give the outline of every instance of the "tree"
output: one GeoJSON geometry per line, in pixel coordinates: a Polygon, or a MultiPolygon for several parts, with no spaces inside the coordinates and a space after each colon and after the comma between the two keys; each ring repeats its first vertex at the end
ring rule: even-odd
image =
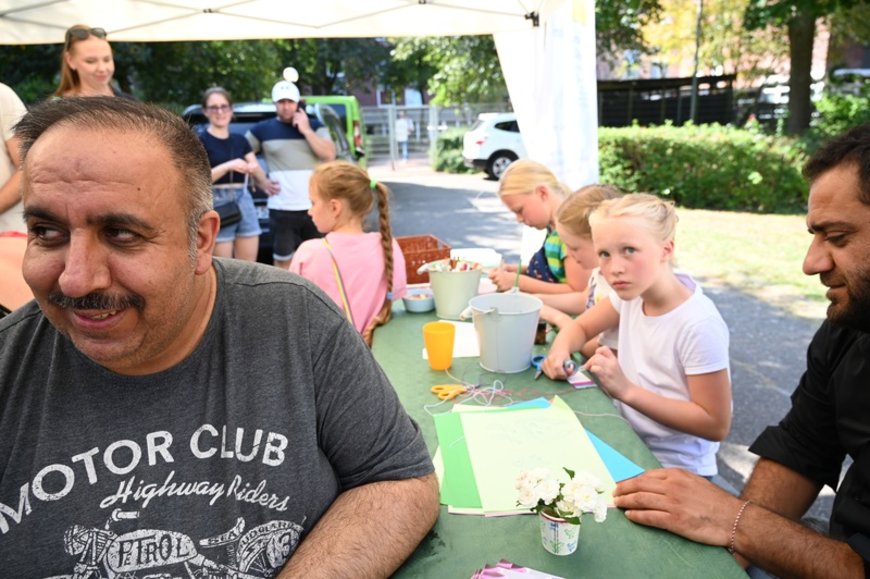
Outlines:
{"type": "Polygon", "coordinates": [[[747,8],[745,22],[748,29],[760,29],[770,24],[786,27],[789,43],[790,65],[789,92],[789,115],[785,131],[794,134],[803,133],[809,126],[811,115],[811,80],[812,49],[815,36],[816,19],[830,15],[840,9],[848,9],[858,6],[870,7],[867,2],[860,0],[752,0],[747,8]]]}
{"type": "MultiPolygon", "coordinates": [[[[507,98],[507,90],[492,35],[478,36],[405,38],[396,40],[396,46],[392,54],[395,61],[407,64],[403,69],[393,68],[394,75],[401,70],[412,73],[408,85],[419,86],[423,81],[419,74],[411,71],[410,63],[417,63],[428,77],[425,88],[433,95],[432,103],[448,106],[464,102],[497,102],[507,98]]],[[[402,81],[397,73],[393,82],[402,81]]]]}
{"type": "Polygon", "coordinates": [[[285,66],[293,66],[300,73],[299,88],[306,88],[309,94],[343,94],[363,92],[370,92],[377,86],[387,67],[392,46],[382,39],[368,38],[342,38],[338,39],[296,39],[275,41],[279,57],[285,66]]]}
{"type": "Polygon", "coordinates": [[[157,102],[176,109],[188,104],[199,102],[201,94],[206,88],[217,85],[226,88],[236,100],[261,100],[280,76],[281,66],[277,52],[270,41],[243,41],[175,42],[157,43],[113,43],[116,63],[116,77],[123,87],[124,80],[129,79],[137,95],[146,100],[157,102]]]}
{"type": "Polygon", "coordinates": [[[642,31],[650,24],[661,21],[663,10],[660,0],[596,0],[595,9],[596,43],[599,56],[613,60],[621,58],[621,52],[628,50],[644,53],[651,52],[642,31]]]}
{"type": "Polygon", "coordinates": [[[0,81],[12,88],[25,103],[34,103],[50,96],[57,87],[59,79],[60,55],[62,48],[58,45],[23,45],[19,46],[0,46],[0,81]]]}

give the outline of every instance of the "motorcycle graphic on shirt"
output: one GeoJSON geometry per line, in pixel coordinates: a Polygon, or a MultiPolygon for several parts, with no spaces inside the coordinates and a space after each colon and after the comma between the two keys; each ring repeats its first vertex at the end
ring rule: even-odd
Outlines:
{"type": "Polygon", "coordinates": [[[78,557],[71,579],[262,579],[271,577],[283,566],[298,544],[303,528],[291,521],[277,520],[262,524],[245,532],[245,520],[240,516],[233,527],[220,535],[195,541],[185,533],[154,529],[140,529],[117,535],[110,527],[120,521],[138,519],[140,512],[115,509],[102,529],[73,525],[64,532],[64,549],[69,554],[78,557]]]}

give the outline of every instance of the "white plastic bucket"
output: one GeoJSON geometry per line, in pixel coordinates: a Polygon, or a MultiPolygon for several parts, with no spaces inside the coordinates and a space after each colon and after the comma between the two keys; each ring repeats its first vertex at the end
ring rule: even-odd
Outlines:
{"type": "Polygon", "coordinates": [[[469,303],[480,348],[480,366],[486,370],[501,373],[517,373],[525,370],[530,366],[539,314],[543,302],[536,297],[526,294],[509,292],[483,295],[472,298],[469,303]]]}
{"type": "Polygon", "coordinates": [[[434,296],[436,315],[441,319],[459,320],[461,312],[468,307],[470,299],[477,295],[481,277],[481,269],[472,269],[465,271],[443,271],[429,270],[430,284],[434,296]]]}

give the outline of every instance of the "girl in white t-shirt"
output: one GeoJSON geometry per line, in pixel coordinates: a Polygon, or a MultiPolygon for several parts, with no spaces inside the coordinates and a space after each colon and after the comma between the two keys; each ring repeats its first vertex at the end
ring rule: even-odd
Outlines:
{"type": "Polygon", "coordinates": [[[308,211],[318,231],[325,234],[324,238],[308,240],[299,246],[292,259],[290,270],[312,281],[327,293],[345,313],[370,346],[375,327],[389,321],[392,301],[404,295],[407,283],[404,257],[391,232],[389,217],[389,189],[383,184],[371,179],[363,169],[344,160],[321,164],[313,172],[309,184],[311,207],[308,211]],[[363,221],[377,201],[379,224],[379,232],[364,232],[363,221]]]}
{"type": "Polygon", "coordinates": [[[732,405],[728,350],[729,342],[728,328],[715,306],[691,277],[673,270],[674,235],[677,218],[672,204],[649,194],[633,194],[601,203],[590,218],[594,246],[599,257],[601,270],[612,289],[610,295],[587,310],[557,336],[542,368],[552,378],[565,378],[562,362],[585,344],[589,337],[611,328],[619,328],[619,360],[607,346],[601,346],[583,366],[595,375],[602,386],[614,399],[621,411],[663,466],[683,468],[701,476],[712,477],[717,473],[715,453],[730,429],[732,405]]]}
{"type": "MultiPolygon", "coordinates": [[[[622,192],[614,186],[594,184],[584,187],[574,192],[565,199],[556,211],[556,229],[567,250],[568,257],[577,262],[581,268],[591,272],[586,288],[582,291],[568,294],[536,294],[545,303],[540,312],[541,319],[555,327],[562,329],[573,322],[573,316],[578,315],[608,295],[611,289],[600,272],[598,265],[598,257],[594,249],[589,218],[592,212],[604,201],[622,196],[622,192]]],[[[579,350],[586,357],[592,356],[599,345],[605,345],[616,351],[617,347],[618,330],[606,330],[600,335],[591,339],[579,350]]]]}

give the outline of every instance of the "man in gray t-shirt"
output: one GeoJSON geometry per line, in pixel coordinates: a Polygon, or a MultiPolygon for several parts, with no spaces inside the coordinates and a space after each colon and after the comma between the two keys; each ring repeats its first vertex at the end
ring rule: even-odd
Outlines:
{"type": "Polygon", "coordinates": [[[49,102],[29,113],[16,130],[22,141],[25,214],[30,237],[23,275],[37,298],[0,322],[0,565],[9,576],[106,576],[131,575],[270,577],[282,570],[299,576],[386,576],[399,566],[433,524],[438,512],[437,487],[423,440],[362,340],[326,296],[301,279],[276,268],[210,257],[220,223],[210,207],[210,174],[205,154],[183,122],[162,109],[120,99],[94,97],[85,104],[72,99],[49,102]]]}

